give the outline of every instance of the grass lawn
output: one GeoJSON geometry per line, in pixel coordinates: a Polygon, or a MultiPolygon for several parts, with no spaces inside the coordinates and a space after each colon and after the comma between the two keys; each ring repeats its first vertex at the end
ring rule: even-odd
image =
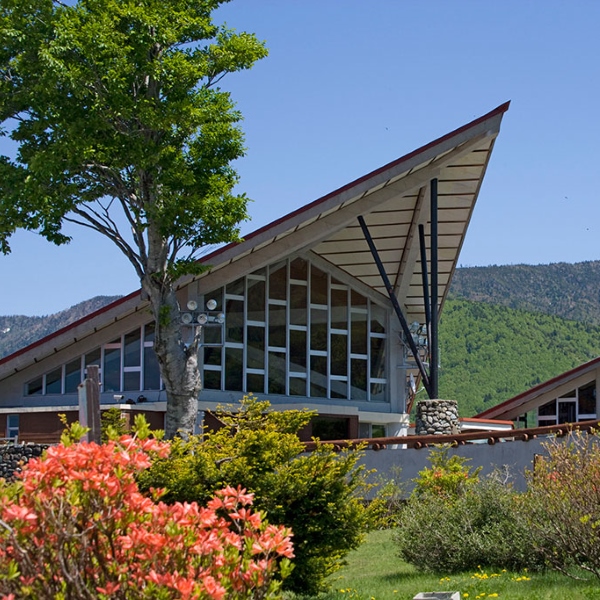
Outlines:
{"type": "Polygon", "coordinates": [[[552,572],[541,574],[523,572],[519,573],[488,570],[449,576],[419,573],[414,567],[403,562],[397,557],[391,531],[376,531],[369,534],[364,544],[348,556],[348,565],[331,577],[332,591],[319,596],[317,600],[410,600],[420,592],[447,591],[461,591],[461,597],[469,600],[495,598],[518,600],[544,599],[551,600],[579,600],[600,599],[600,581],[594,579],[586,582],[577,581],[552,572]]]}

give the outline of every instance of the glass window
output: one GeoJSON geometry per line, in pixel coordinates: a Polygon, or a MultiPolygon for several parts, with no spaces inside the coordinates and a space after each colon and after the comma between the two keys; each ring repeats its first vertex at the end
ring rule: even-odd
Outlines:
{"type": "Polygon", "coordinates": [[[140,329],[137,329],[125,335],[124,340],[124,366],[127,367],[141,366],[141,333],[140,329]]]}
{"type": "Polygon", "coordinates": [[[160,381],[160,371],[158,361],[153,347],[144,347],[144,381],[143,390],[158,390],[161,388],[160,381]]]}
{"type": "Polygon", "coordinates": [[[269,339],[268,343],[270,347],[277,347],[286,348],[286,305],[269,304],[269,339]]]}
{"type": "Polygon", "coordinates": [[[311,303],[316,304],[327,305],[328,301],[327,290],[327,274],[312,265],[311,270],[311,303]]]}
{"type": "Polygon", "coordinates": [[[297,372],[306,373],[306,350],[307,336],[306,331],[300,330],[290,330],[290,372],[297,372]]]}
{"type": "Polygon", "coordinates": [[[367,309],[367,298],[362,295],[354,290],[351,290],[351,303],[352,307],[357,308],[362,308],[367,309]]]}
{"type": "Polygon", "coordinates": [[[89,366],[94,365],[101,367],[101,352],[100,347],[90,352],[85,355],[85,367],[89,366]]]}
{"type": "Polygon", "coordinates": [[[264,374],[247,373],[247,385],[246,389],[249,394],[256,394],[260,395],[264,393],[264,374]]]}
{"type": "Polygon", "coordinates": [[[385,310],[381,307],[375,303],[371,303],[371,332],[376,333],[385,333],[386,315],[385,310]]]}
{"type": "Polygon", "coordinates": [[[306,379],[291,377],[289,381],[290,381],[289,385],[290,387],[289,391],[290,395],[306,396],[307,386],[306,379]]]}
{"type": "Polygon", "coordinates": [[[62,394],[62,367],[61,367],[46,374],[46,394],[62,394]]]}
{"type": "Polygon", "coordinates": [[[204,364],[209,365],[220,366],[222,358],[221,353],[221,347],[204,347],[204,364]]]}
{"type": "Polygon", "coordinates": [[[43,392],[43,377],[38,377],[32,381],[27,384],[27,388],[26,393],[28,395],[41,395],[43,392]]]}
{"type": "Polygon", "coordinates": [[[370,358],[371,362],[371,378],[385,378],[385,339],[381,338],[371,338],[371,354],[370,358]]]}
{"type": "Polygon", "coordinates": [[[286,376],[285,361],[285,354],[274,352],[268,352],[269,359],[268,370],[268,393],[277,394],[285,394],[285,380],[286,376]]]}
{"type": "Polygon", "coordinates": [[[258,326],[247,326],[247,332],[248,340],[246,348],[247,356],[247,367],[254,369],[264,369],[265,363],[265,328],[258,326]]]}
{"type": "Polygon", "coordinates": [[[243,387],[243,350],[240,348],[225,348],[225,389],[235,391],[242,391],[243,387]]]}
{"type": "Polygon", "coordinates": [[[320,351],[327,351],[327,311],[319,309],[311,309],[311,323],[310,344],[311,350],[320,351]]]}
{"type": "Polygon", "coordinates": [[[219,324],[207,324],[202,327],[203,344],[206,345],[221,346],[223,343],[223,325],[219,324]]]}
{"type": "Polygon", "coordinates": [[[77,357],[77,359],[66,364],[65,369],[65,393],[75,393],[78,391],[78,387],[81,382],[81,359],[77,357]]]}
{"type": "Polygon", "coordinates": [[[6,436],[9,438],[13,438],[18,436],[19,432],[19,414],[8,414],[7,417],[7,423],[6,436]]]}
{"type": "Polygon", "coordinates": [[[347,290],[331,289],[331,327],[335,329],[348,330],[347,296],[347,290]]]}
{"type": "Polygon", "coordinates": [[[307,323],[307,286],[303,285],[291,284],[290,289],[290,324],[297,325],[305,326],[307,323]]]}
{"type": "Polygon", "coordinates": [[[351,391],[350,398],[354,400],[367,400],[367,361],[362,359],[351,359],[351,391]]]}
{"type": "Polygon", "coordinates": [[[205,369],[203,377],[203,386],[205,389],[220,390],[221,388],[221,370],[209,370],[205,369]]]}
{"type": "Polygon", "coordinates": [[[538,408],[538,416],[556,416],[557,412],[556,402],[554,400],[550,402],[543,405],[538,408]]]}
{"type": "Polygon", "coordinates": [[[243,300],[228,299],[226,302],[226,318],[225,322],[226,336],[226,342],[244,343],[244,304],[243,300]]]}
{"type": "Polygon", "coordinates": [[[579,389],[579,415],[596,415],[596,390],[595,383],[590,384],[579,389]]]}
{"type": "Polygon", "coordinates": [[[248,310],[248,315],[247,317],[249,321],[265,322],[265,299],[266,289],[265,281],[249,279],[248,282],[248,294],[247,298],[248,310]]]}
{"type": "Polygon", "coordinates": [[[120,379],[121,369],[121,349],[120,348],[105,348],[104,353],[104,360],[102,376],[102,388],[104,392],[115,391],[120,391],[121,389],[120,379]]]}
{"type": "Polygon", "coordinates": [[[386,399],[386,384],[379,382],[377,383],[371,383],[371,401],[378,402],[384,402],[386,399]]]}
{"type": "Polygon", "coordinates": [[[282,300],[288,299],[286,295],[287,291],[286,263],[284,262],[271,268],[269,276],[269,299],[282,300]]]}
{"type": "Polygon", "coordinates": [[[367,324],[367,312],[351,312],[351,352],[354,354],[358,354],[367,355],[367,341],[368,337],[367,324]]]}
{"type": "Polygon", "coordinates": [[[331,334],[331,375],[347,375],[347,336],[343,334],[331,334]]]}
{"type": "Polygon", "coordinates": [[[349,438],[349,422],[347,418],[318,416],[312,420],[312,435],[321,440],[343,440],[349,438]]]}
{"type": "Polygon", "coordinates": [[[151,343],[153,344],[155,340],[155,323],[153,322],[145,325],[144,330],[144,339],[145,343],[151,343]]]}
{"type": "Polygon", "coordinates": [[[310,395],[314,397],[327,397],[327,356],[310,356],[310,395]]]}
{"type": "Polygon", "coordinates": [[[141,387],[140,386],[141,371],[128,371],[123,374],[123,386],[124,391],[140,391],[141,387]]]}
{"type": "MultiPolygon", "coordinates": [[[[244,279],[243,277],[231,283],[227,284],[226,289],[226,294],[231,295],[244,296],[244,279]]],[[[218,303],[219,301],[216,296],[208,294],[205,297],[206,300],[214,298],[218,303]]]]}
{"type": "Polygon", "coordinates": [[[386,437],[386,428],[384,424],[372,424],[371,429],[371,437],[376,438],[386,437]]]}
{"type": "Polygon", "coordinates": [[[307,261],[301,258],[297,258],[290,262],[290,279],[293,279],[301,281],[307,281],[308,267],[307,261]]]}
{"type": "Polygon", "coordinates": [[[332,380],[330,383],[330,397],[336,399],[346,399],[348,396],[348,385],[346,381],[332,380]]]}

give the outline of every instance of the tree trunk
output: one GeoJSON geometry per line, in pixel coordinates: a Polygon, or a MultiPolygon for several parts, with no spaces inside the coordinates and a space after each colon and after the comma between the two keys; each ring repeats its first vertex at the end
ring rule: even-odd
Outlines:
{"type": "Polygon", "coordinates": [[[194,433],[198,410],[198,397],[202,387],[198,364],[198,338],[197,334],[189,345],[184,344],[181,332],[179,305],[172,286],[162,284],[147,277],[143,282],[143,287],[150,299],[156,326],[154,348],[158,361],[163,382],[166,390],[167,402],[165,436],[168,440],[178,436],[186,438],[194,433]]]}

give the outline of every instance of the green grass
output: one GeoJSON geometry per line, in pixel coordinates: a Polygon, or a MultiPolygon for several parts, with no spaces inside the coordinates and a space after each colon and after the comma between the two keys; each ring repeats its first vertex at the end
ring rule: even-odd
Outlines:
{"type": "Polygon", "coordinates": [[[423,574],[397,557],[391,531],[376,531],[369,534],[364,544],[348,556],[348,564],[330,578],[331,591],[320,595],[317,600],[410,600],[420,592],[447,591],[461,591],[461,597],[470,600],[483,600],[489,598],[503,598],[513,600],[539,599],[544,600],[600,600],[600,582],[594,579],[587,581],[577,581],[552,572],[540,574],[523,572],[519,573],[489,570],[482,570],[451,576],[423,574]]]}

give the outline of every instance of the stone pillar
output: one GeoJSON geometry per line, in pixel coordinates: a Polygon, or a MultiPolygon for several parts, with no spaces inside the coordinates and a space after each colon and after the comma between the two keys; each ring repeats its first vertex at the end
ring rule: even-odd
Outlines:
{"type": "Polygon", "coordinates": [[[460,424],[458,418],[458,409],[457,402],[453,400],[447,400],[436,399],[432,400],[422,400],[417,403],[416,422],[415,435],[450,435],[460,433],[460,424]]]}

